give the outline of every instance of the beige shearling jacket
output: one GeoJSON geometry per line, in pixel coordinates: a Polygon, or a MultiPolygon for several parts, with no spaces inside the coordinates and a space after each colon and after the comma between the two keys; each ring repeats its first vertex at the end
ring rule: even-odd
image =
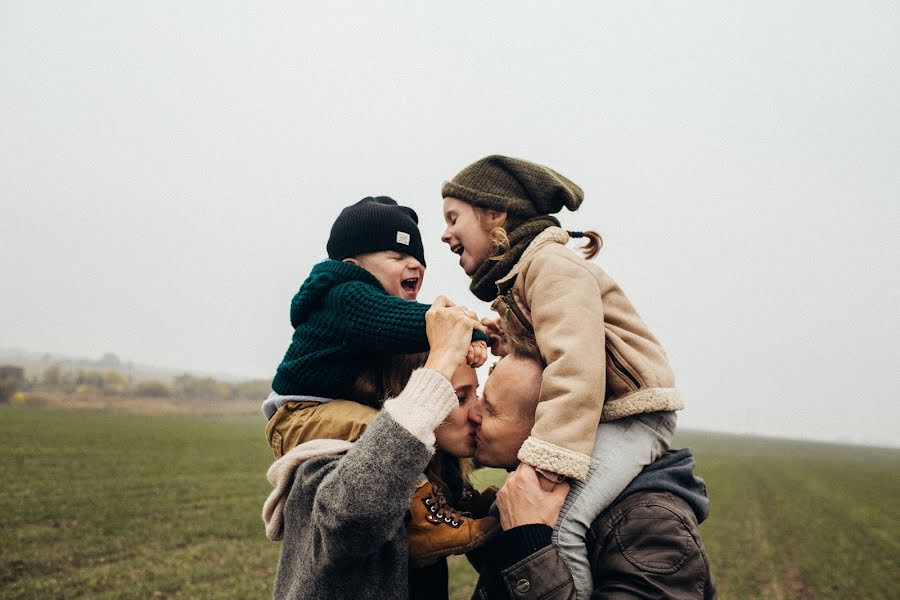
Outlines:
{"type": "Polygon", "coordinates": [[[565,247],[570,235],[560,227],[549,227],[535,238],[509,273],[497,282],[499,296],[491,306],[502,316],[504,330],[512,340],[533,335],[546,366],[544,372],[535,424],[518,457],[527,464],[581,480],[586,478],[598,423],[649,412],[678,410],[684,407],[679,392],[675,389],[674,376],[664,351],[616,282],[599,267],[565,247]]]}

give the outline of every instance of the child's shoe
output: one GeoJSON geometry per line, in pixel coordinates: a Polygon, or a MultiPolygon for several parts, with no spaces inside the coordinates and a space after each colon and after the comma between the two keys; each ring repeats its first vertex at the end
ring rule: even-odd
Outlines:
{"type": "Polygon", "coordinates": [[[411,503],[407,525],[410,555],[410,564],[414,567],[423,567],[434,563],[437,559],[453,554],[462,554],[480,546],[499,530],[499,519],[490,516],[478,519],[465,516],[448,504],[445,498],[429,481],[417,488],[411,503]]]}

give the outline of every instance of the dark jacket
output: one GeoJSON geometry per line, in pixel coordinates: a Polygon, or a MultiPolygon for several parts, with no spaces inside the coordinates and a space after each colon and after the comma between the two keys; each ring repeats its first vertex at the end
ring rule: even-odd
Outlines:
{"type": "MultiPolygon", "coordinates": [[[[669,452],[644,470],[612,505],[594,521],[587,535],[586,543],[595,587],[591,599],[677,598],[706,599],[716,598],[716,591],[698,526],[709,513],[705,482],[693,475],[693,459],[688,449],[669,452]]],[[[570,600],[576,597],[572,578],[551,540],[552,528],[545,525],[526,525],[504,532],[470,559],[481,574],[473,598],[488,600],[511,598],[519,600],[570,600]]]]}

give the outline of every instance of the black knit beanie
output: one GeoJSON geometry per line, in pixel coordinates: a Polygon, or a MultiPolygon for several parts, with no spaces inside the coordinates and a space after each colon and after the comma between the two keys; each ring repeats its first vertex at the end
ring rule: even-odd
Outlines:
{"type": "Polygon", "coordinates": [[[557,213],[564,207],[576,211],[584,198],[581,188],[565,177],[550,168],[520,159],[497,155],[492,155],[479,160],[460,171],[452,180],[443,184],[442,197],[454,197],[482,208],[502,211],[524,218],[557,213]]]}
{"type": "Polygon", "coordinates": [[[354,204],[343,209],[333,225],[327,245],[328,257],[335,260],[341,260],[361,254],[386,250],[393,250],[413,256],[424,266],[426,266],[422,241],[418,226],[418,217],[413,209],[399,205],[390,196],[366,197],[354,204]]]}

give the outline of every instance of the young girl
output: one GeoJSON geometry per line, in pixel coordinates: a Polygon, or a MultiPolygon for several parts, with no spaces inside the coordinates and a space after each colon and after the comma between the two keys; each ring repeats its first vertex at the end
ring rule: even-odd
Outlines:
{"type": "Polygon", "coordinates": [[[500,324],[493,327],[498,338],[505,335],[512,345],[535,342],[545,365],[535,424],[517,458],[537,469],[550,482],[572,478],[572,489],[563,508],[554,538],[575,580],[578,596],[586,599],[593,588],[584,540],[589,525],[625,488],[638,472],[668,448],[675,428],[675,413],[683,405],[664,351],[617,284],[598,266],[587,261],[598,252],[602,240],[595,232],[566,232],[552,215],[562,209],[577,210],[583,199],[582,190],[567,178],[546,167],[523,160],[493,155],[472,163],[442,187],[446,228],[441,238],[459,258],[459,264],[472,279],[470,290],[500,314],[500,324]],[[571,237],[588,237],[583,259],[564,247],[571,237]]]}

